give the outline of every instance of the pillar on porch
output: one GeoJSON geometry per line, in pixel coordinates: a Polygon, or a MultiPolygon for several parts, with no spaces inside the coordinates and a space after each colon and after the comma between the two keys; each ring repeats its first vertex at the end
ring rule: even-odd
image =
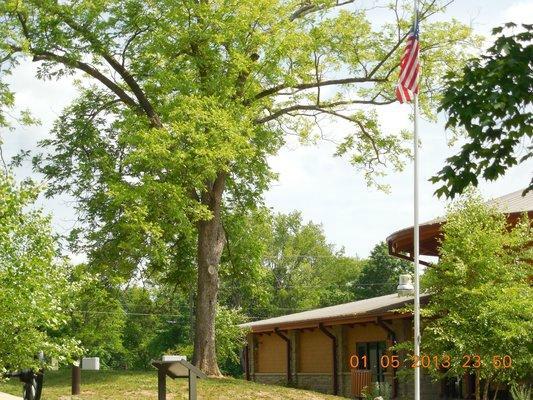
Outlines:
{"type": "Polygon", "coordinates": [[[297,330],[293,330],[288,333],[288,335],[291,341],[291,370],[292,380],[293,384],[297,386],[299,384],[298,379],[299,361],[298,357],[299,347],[299,333],[297,330]]]}

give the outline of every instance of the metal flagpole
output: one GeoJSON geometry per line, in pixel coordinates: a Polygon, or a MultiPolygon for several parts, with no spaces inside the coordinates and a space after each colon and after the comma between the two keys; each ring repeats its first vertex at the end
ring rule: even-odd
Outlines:
{"type": "MultiPolygon", "coordinates": [[[[414,257],[415,275],[414,284],[415,288],[414,305],[414,354],[417,365],[415,366],[414,389],[414,400],[420,400],[420,343],[421,339],[420,334],[420,312],[419,267],[419,189],[418,185],[419,177],[418,135],[418,93],[414,92],[414,133],[413,137],[414,147],[414,257]]],[[[418,23],[418,0],[414,0],[414,25],[417,29],[418,23]]]]}

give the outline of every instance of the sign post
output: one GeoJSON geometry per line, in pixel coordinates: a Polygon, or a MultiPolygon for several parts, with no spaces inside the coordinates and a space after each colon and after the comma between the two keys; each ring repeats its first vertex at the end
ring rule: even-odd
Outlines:
{"type": "Polygon", "coordinates": [[[204,379],[208,377],[199,369],[185,360],[178,360],[176,361],[152,361],[152,366],[158,369],[158,400],[166,400],[166,377],[168,376],[173,379],[180,378],[188,378],[188,391],[189,393],[188,400],[197,400],[197,379],[199,378],[204,379]]]}

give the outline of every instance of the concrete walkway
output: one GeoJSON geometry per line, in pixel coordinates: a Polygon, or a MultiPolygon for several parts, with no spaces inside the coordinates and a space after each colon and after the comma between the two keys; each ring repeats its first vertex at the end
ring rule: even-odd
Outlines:
{"type": "Polygon", "coordinates": [[[15,396],[1,392],[0,393],[0,400],[22,400],[22,398],[17,396],[15,396]]]}

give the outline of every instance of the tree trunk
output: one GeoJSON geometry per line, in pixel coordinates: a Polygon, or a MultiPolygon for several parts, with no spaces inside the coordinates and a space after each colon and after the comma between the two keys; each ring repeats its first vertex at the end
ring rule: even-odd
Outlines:
{"type": "Polygon", "coordinates": [[[491,381],[490,379],[486,379],[484,385],[483,400],[489,400],[489,390],[491,381]]]}
{"type": "Polygon", "coordinates": [[[475,374],[475,396],[476,400],[481,400],[480,395],[480,375],[479,370],[476,369],[475,374]]]}
{"type": "Polygon", "coordinates": [[[499,391],[500,387],[500,383],[498,381],[494,395],[493,400],[497,400],[497,395],[499,391]]]}
{"type": "Polygon", "coordinates": [[[219,284],[218,268],[225,243],[225,237],[221,219],[221,209],[222,195],[224,190],[225,174],[221,173],[202,195],[202,203],[208,205],[213,215],[209,221],[199,221],[198,226],[198,234],[197,255],[198,273],[194,351],[194,364],[207,374],[211,376],[220,376],[221,373],[217,364],[215,342],[215,322],[217,299],[219,284]]]}

